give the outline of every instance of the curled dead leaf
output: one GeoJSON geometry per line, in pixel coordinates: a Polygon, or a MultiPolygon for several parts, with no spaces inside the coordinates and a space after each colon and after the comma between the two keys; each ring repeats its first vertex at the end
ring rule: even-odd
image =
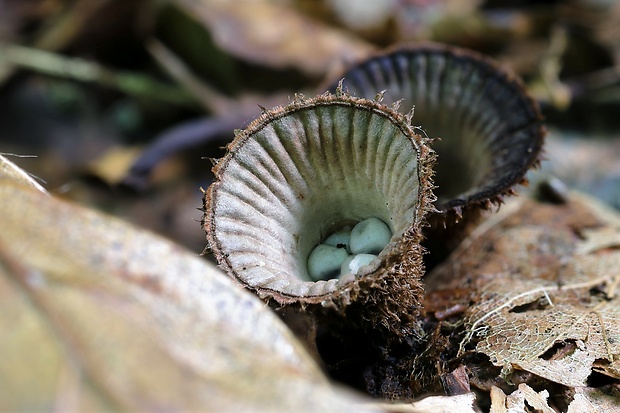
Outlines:
{"type": "Polygon", "coordinates": [[[221,48],[231,54],[249,61],[277,68],[295,68],[312,76],[322,76],[338,61],[352,61],[368,54],[373,49],[370,45],[349,34],[313,21],[285,3],[260,0],[237,2],[222,0],[175,0],[174,3],[201,22],[204,27],[211,32],[214,40],[221,48]]]}

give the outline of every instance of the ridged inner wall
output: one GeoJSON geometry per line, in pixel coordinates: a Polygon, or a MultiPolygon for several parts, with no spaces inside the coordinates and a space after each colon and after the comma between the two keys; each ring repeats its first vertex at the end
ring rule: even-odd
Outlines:
{"type": "Polygon", "coordinates": [[[422,127],[430,137],[440,137],[441,141],[433,143],[433,147],[438,154],[435,183],[438,187],[436,191],[440,204],[455,197],[465,199],[492,188],[514,185],[514,173],[507,169],[505,159],[511,154],[512,170],[519,168],[513,161],[522,162],[523,169],[531,163],[532,143],[530,137],[537,127],[538,119],[532,108],[531,103],[518,92],[519,86],[494,70],[485,62],[466,55],[455,55],[444,51],[431,49],[424,51],[402,51],[370,60],[345,74],[344,86],[352,94],[364,97],[373,97],[378,91],[385,90],[385,104],[404,99],[400,110],[407,112],[415,105],[413,124],[422,127]],[[514,156],[515,151],[523,156],[514,156]]]}
{"type": "MultiPolygon", "coordinates": [[[[226,178],[221,181],[217,196],[216,227],[218,240],[231,265],[250,285],[268,288],[282,288],[275,275],[283,275],[308,281],[306,262],[310,251],[333,230],[347,222],[357,222],[371,216],[380,218],[390,225],[396,238],[410,226],[414,219],[418,193],[418,164],[415,144],[383,115],[342,105],[327,105],[298,111],[270,122],[236,150],[226,167],[226,178]]],[[[291,284],[294,294],[304,293],[303,289],[316,288],[312,282],[291,284]]],[[[336,288],[336,280],[319,281],[323,288],[336,288]]]]}

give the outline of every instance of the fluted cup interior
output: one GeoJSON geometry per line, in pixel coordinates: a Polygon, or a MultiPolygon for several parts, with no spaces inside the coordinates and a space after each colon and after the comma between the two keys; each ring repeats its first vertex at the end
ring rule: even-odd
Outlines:
{"type": "MultiPolygon", "coordinates": [[[[373,107],[358,107],[349,103],[330,102],[293,111],[276,113],[250,127],[230,145],[228,154],[216,168],[217,181],[209,190],[212,222],[208,222],[212,247],[224,259],[220,262],[243,283],[256,289],[277,291],[286,296],[320,296],[343,287],[349,280],[335,278],[322,281],[311,281],[307,267],[308,257],[312,250],[330,234],[345,225],[355,223],[370,217],[377,217],[389,226],[393,235],[390,243],[378,257],[385,253],[419,217],[419,147],[410,130],[405,130],[387,114],[373,107]]],[[[361,277],[375,269],[371,267],[357,275],[361,277]]]]}
{"type": "MultiPolygon", "coordinates": [[[[541,116],[536,105],[527,95],[521,82],[493,62],[467,50],[431,44],[403,47],[367,59],[352,67],[342,75],[344,87],[352,94],[370,98],[379,90],[385,90],[385,103],[401,101],[400,109],[406,111],[415,108],[413,124],[421,127],[431,138],[440,138],[432,145],[438,156],[435,181],[438,200],[436,207],[442,211],[474,203],[481,203],[507,191],[523,179],[528,169],[536,162],[543,143],[544,131],[541,125],[541,116]]],[[[338,84],[334,81],[329,90],[334,90],[338,84]]]]}

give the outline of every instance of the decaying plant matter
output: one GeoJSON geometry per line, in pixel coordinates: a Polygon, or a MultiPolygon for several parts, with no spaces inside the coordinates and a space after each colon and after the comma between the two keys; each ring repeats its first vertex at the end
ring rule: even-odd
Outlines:
{"type": "Polygon", "coordinates": [[[459,365],[467,366],[471,386],[489,391],[492,386],[499,386],[508,393],[515,391],[520,383],[552,390],[552,405],[565,408],[577,399],[576,395],[589,386],[598,387],[602,392],[600,401],[608,406],[613,402],[614,385],[620,377],[620,367],[617,355],[620,351],[620,305],[617,293],[620,263],[620,218],[588,198],[575,194],[567,194],[565,202],[553,203],[524,198],[510,204],[480,226],[469,236],[446,262],[427,275],[427,309],[446,327],[460,320],[453,336],[453,360],[444,366],[447,371],[459,365]],[[460,312],[449,315],[445,310],[459,308],[460,312]]]}

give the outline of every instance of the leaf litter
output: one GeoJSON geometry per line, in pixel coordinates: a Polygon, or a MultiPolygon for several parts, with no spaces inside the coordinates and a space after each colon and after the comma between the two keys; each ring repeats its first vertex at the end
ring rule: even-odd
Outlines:
{"type": "MultiPolygon", "coordinates": [[[[528,372],[531,383],[555,383],[573,390],[590,388],[595,377],[606,385],[616,386],[620,377],[620,304],[616,289],[620,279],[620,219],[591,199],[571,193],[567,203],[558,205],[523,198],[509,205],[471,234],[449,260],[428,276],[427,289],[439,291],[466,287],[470,292],[459,299],[469,305],[463,317],[463,332],[456,358],[474,354],[484,355],[502,371],[496,379],[509,387],[524,379],[520,372],[528,372]]],[[[523,389],[519,387],[516,391],[527,400],[523,389]]],[[[588,399],[587,393],[581,393],[580,400],[588,399]]],[[[551,411],[545,407],[535,411],[551,411]]]]}
{"type": "MultiPolygon", "coordinates": [[[[346,412],[351,405],[328,383],[302,349],[292,351],[310,373],[310,381],[297,377],[299,366],[286,364],[294,338],[283,326],[275,327],[276,341],[268,333],[264,340],[255,337],[260,329],[260,305],[239,297],[206,303],[217,295],[220,275],[212,275],[215,284],[203,291],[205,274],[216,271],[179,248],[108,217],[55,200],[21,179],[27,174],[10,174],[2,180],[4,230],[2,244],[3,278],[14,280],[1,287],[6,307],[18,313],[36,310],[27,317],[41,324],[33,337],[27,331],[23,339],[1,343],[10,346],[5,353],[23,360],[22,351],[32,352],[31,343],[47,343],[56,374],[34,368],[25,383],[46,376],[38,395],[42,405],[79,396],[83,405],[101,410],[109,406],[131,409],[145,408],[143,398],[153,405],[236,407],[245,402],[268,411],[301,403],[309,411],[334,397],[346,412]],[[169,383],[146,378],[139,368],[155,358],[163,364],[154,366],[179,387],[157,391],[169,383]],[[231,328],[241,335],[230,342],[212,341],[209,337],[228,337],[231,328]],[[318,405],[306,404],[308,396],[327,390],[318,405]],[[22,292],[30,301],[19,305],[12,299],[22,292]],[[111,354],[113,360],[121,366],[118,370],[108,369],[111,354]],[[257,384],[268,378],[272,382],[268,390],[257,384]],[[205,342],[215,346],[215,356],[206,351],[205,342]],[[247,381],[239,381],[235,371],[243,371],[247,381]],[[290,376],[280,373],[291,369],[297,372],[290,376]],[[215,387],[217,396],[205,398],[215,387]],[[231,394],[245,394],[242,402],[231,394]],[[276,404],[263,404],[265,396],[276,404]]],[[[593,373],[608,377],[613,384],[620,378],[617,288],[620,264],[620,226],[617,216],[578,196],[570,196],[564,205],[548,204],[525,198],[513,203],[479,227],[454,255],[452,259],[427,277],[429,292],[443,283],[442,289],[467,287],[469,306],[463,315],[467,329],[460,344],[461,353],[481,353],[502,370],[499,378],[510,384],[521,370],[574,391],[567,403],[593,404],[600,393],[587,392],[593,373]]],[[[18,396],[16,407],[33,395],[12,390],[11,372],[29,369],[7,366],[6,393],[18,396]]],[[[530,406],[535,393],[547,404],[543,391],[524,392],[510,394],[518,403],[523,398],[530,406]]],[[[607,386],[597,389],[604,394],[614,393],[607,386]]],[[[11,330],[11,317],[5,318],[6,330],[11,330]]]]}

